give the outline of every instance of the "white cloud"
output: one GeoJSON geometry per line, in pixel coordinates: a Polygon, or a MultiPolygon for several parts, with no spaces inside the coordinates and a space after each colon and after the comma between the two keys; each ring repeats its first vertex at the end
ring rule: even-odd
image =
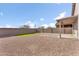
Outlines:
{"type": "Polygon", "coordinates": [[[15,27],[7,24],[4,26],[0,26],[0,28],[17,28],[15,27]]]}
{"type": "Polygon", "coordinates": [[[12,28],[12,26],[7,24],[6,23],[5,28],[12,28]]]}
{"type": "Polygon", "coordinates": [[[28,21],[24,24],[27,25],[33,23],[30,21],[28,21]]]}
{"type": "Polygon", "coordinates": [[[43,26],[44,28],[48,28],[48,25],[46,24],[42,24],[44,25],[40,25],[43,26]]]}
{"type": "Polygon", "coordinates": [[[0,12],[0,16],[3,16],[3,12],[0,12]]]}
{"type": "Polygon", "coordinates": [[[55,19],[54,17],[55,20],[60,19],[65,17],[66,13],[67,12],[63,12],[59,14],[59,17],[58,15],[55,19]]]}
{"type": "Polygon", "coordinates": [[[35,28],[35,24],[33,22],[29,21],[28,21],[23,25],[27,25],[31,28],[35,28]]]}
{"type": "Polygon", "coordinates": [[[43,26],[44,28],[53,27],[51,28],[55,27],[55,23],[50,23],[48,24],[44,24],[40,26],[43,26]]]}
{"type": "Polygon", "coordinates": [[[44,21],[45,19],[44,18],[40,18],[40,21],[44,21]]]}
{"type": "Polygon", "coordinates": [[[55,27],[55,24],[57,23],[51,23],[50,22],[49,27],[55,27]]]}
{"type": "Polygon", "coordinates": [[[3,28],[3,26],[0,26],[0,28],[3,28]]]}

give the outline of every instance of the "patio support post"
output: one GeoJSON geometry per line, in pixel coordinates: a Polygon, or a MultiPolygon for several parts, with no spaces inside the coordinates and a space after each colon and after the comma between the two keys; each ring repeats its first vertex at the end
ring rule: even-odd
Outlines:
{"type": "Polygon", "coordinates": [[[63,35],[65,32],[64,26],[63,22],[61,22],[63,31],[63,35]]]}
{"type": "MultiPolygon", "coordinates": [[[[78,9],[78,41],[79,39],[79,8],[78,9]]],[[[79,4],[77,5],[79,6],[79,4]]]]}
{"type": "MultiPolygon", "coordinates": [[[[77,37],[79,41],[79,14],[78,16],[78,30],[77,28],[78,36],[77,37]]],[[[78,5],[79,5],[79,4],[78,3],[78,5]]],[[[78,9],[79,11],[79,8],[78,9]]]]}
{"type": "Polygon", "coordinates": [[[61,20],[60,22],[60,27],[59,25],[60,35],[59,35],[61,39],[61,20]]]}
{"type": "Polygon", "coordinates": [[[73,33],[73,29],[74,25],[72,23],[72,35],[73,33]]]}

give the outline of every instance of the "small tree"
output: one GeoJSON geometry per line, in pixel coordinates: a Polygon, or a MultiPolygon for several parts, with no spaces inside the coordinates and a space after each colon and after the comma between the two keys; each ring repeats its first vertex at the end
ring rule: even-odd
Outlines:
{"type": "Polygon", "coordinates": [[[30,26],[28,25],[23,25],[19,28],[30,28],[30,26]]]}
{"type": "Polygon", "coordinates": [[[41,32],[44,32],[44,26],[41,26],[40,29],[41,32]]]}

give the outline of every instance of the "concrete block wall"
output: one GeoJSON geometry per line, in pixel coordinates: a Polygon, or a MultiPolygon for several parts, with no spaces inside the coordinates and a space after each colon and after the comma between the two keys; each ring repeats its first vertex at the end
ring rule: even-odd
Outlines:
{"type": "Polygon", "coordinates": [[[46,33],[60,33],[60,29],[61,31],[61,33],[66,34],[72,34],[72,28],[61,28],[63,29],[55,28],[48,28],[46,29],[39,29],[38,28],[39,32],[46,33]]]}
{"type": "Polygon", "coordinates": [[[31,33],[35,33],[36,31],[36,29],[31,29],[19,28],[0,28],[0,37],[4,37],[17,35],[20,34],[24,34],[31,33]]]}
{"type": "Polygon", "coordinates": [[[53,33],[60,33],[61,32],[63,34],[72,34],[72,28],[63,28],[61,29],[57,28],[53,28],[53,33]]]}
{"type": "MultiPolygon", "coordinates": [[[[0,28],[0,37],[1,37],[14,36],[20,34],[35,33],[41,33],[39,32],[46,33],[60,33],[60,29],[58,28],[53,28],[43,29],[43,32],[42,29],[37,28],[39,29],[33,29],[21,28],[0,28]]],[[[72,34],[72,29],[70,28],[64,28],[66,29],[61,29],[61,33],[66,34],[72,34]]]]}

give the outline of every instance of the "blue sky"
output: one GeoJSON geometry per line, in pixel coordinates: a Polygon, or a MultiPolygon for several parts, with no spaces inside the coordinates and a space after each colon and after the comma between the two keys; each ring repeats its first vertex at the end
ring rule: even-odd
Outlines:
{"type": "Polygon", "coordinates": [[[71,16],[72,4],[70,3],[63,3],[65,4],[61,3],[55,3],[57,4],[53,3],[24,3],[10,4],[6,3],[8,4],[0,4],[0,27],[21,27],[19,26],[26,24],[24,25],[29,25],[30,27],[34,27],[36,24],[36,27],[45,26],[45,27],[52,26],[50,27],[55,27],[54,23],[55,24],[56,23],[56,19],[59,19],[64,17],[71,16]]]}

